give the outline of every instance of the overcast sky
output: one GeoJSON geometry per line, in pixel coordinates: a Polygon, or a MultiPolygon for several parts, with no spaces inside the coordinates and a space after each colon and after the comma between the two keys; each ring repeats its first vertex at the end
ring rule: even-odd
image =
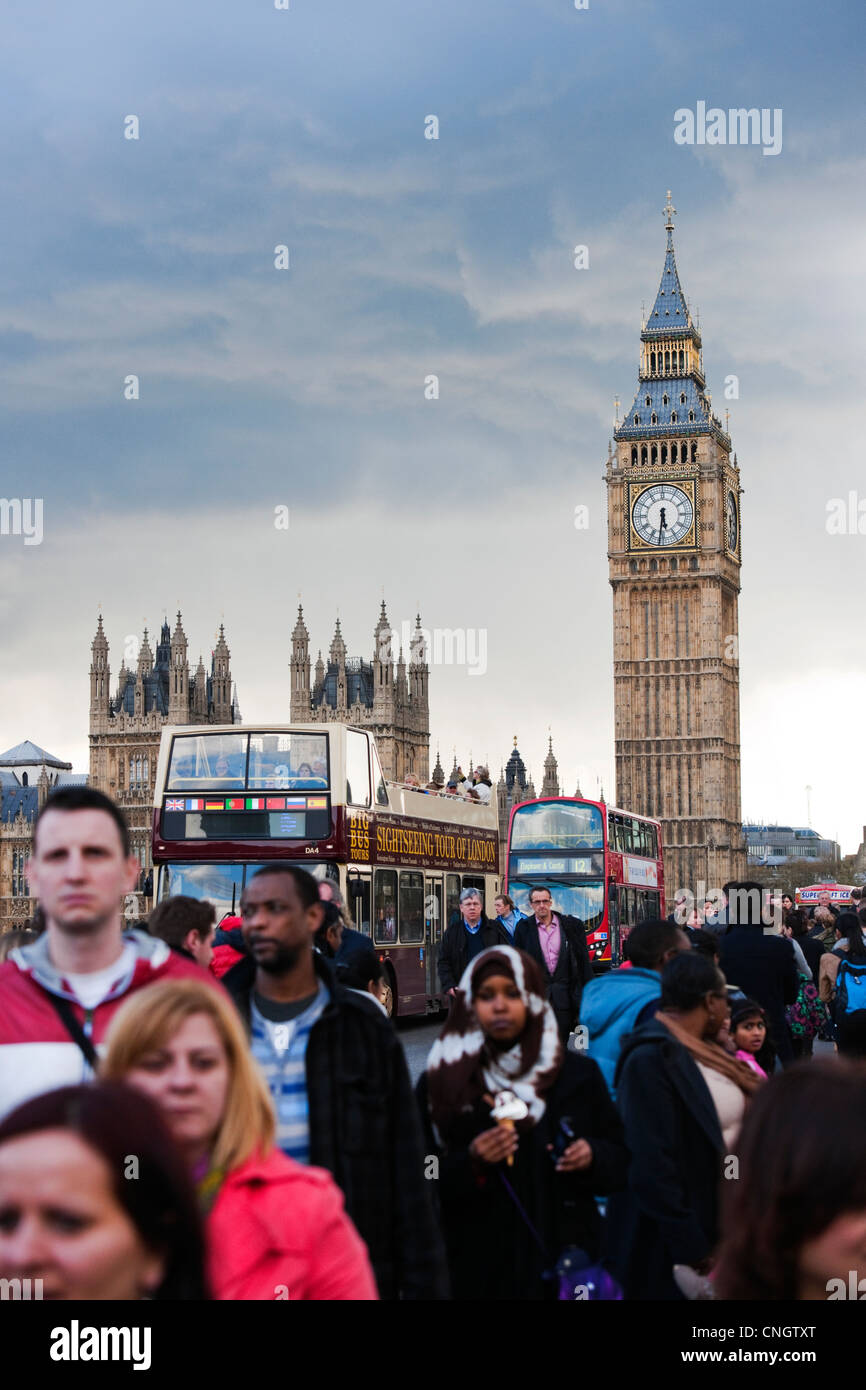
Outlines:
{"type": "Polygon", "coordinates": [[[432,756],[489,758],[496,776],[515,735],[539,786],[549,726],[566,791],[613,791],[612,637],[603,473],[616,395],[626,410],[636,390],[641,303],[652,304],[663,264],[665,190],[678,208],[675,242],[682,287],[701,318],[706,373],[718,415],[727,408],[743,484],[743,589],[740,600],[743,814],[804,825],[809,784],[812,825],[853,851],[866,817],[859,767],[866,691],[862,620],[866,535],[827,533],[828,502],[866,499],[863,451],[864,11],[853,3],[754,2],[686,8],[652,0],[537,0],[525,3],[322,0],[184,0],[40,6],[6,3],[0,79],[4,211],[0,227],[0,416],[4,497],[44,499],[43,543],[0,535],[1,747],[29,738],[86,769],[90,646],[101,602],[115,677],[127,637],[181,608],[194,662],[224,620],[244,720],[288,719],[290,635],[300,591],[314,648],[328,648],[338,610],[350,653],[368,657],[382,593],[395,628],[419,611],[427,628],[461,629],[486,642],[486,672],[442,664],[430,672],[432,756]],[[699,105],[782,110],[782,148],[675,143],[675,110],[699,105]],[[739,400],[724,400],[726,376],[739,377],[739,400]],[[575,506],[589,507],[589,528],[574,529],[575,506]],[[127,376],[139,377],[139,400],[123,398],[127,376]],[[574,269],[575,245],[588,246],[588,268],[574,269]],[[275,269],[276,246],[289,247],[289,269],[275,269]],[[425,399],[425,378],[439,377],[439,399],[425,399]],[[279,506],[289,507],[289,530],[273,526],[279,506]],[[439,118],[438,140],[424,138],[429,115],[439,118]]]}

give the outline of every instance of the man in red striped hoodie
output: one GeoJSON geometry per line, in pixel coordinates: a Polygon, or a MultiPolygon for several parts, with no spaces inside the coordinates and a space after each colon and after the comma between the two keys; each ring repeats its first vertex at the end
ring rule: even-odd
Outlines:
{"type": "Polygon", "coordinates": [[[110,798],[88,785],[60,788],[45,803],[34,824],[34,842],[29,868],[31,890],[43,909],[48,926],[33,945],[16,948],[0,967],[0,1117],[23,1101],[53,1088],[89,1079],[109,1022],[125,996],[158,980],[193,976],[215,982],[208,972],[176,953],[162,941],[139,930],[123,930],[121,907],[125,894],[133,890],[141,869],[137,858],[130,853],[128,829],[122,812],[110,798]]]}

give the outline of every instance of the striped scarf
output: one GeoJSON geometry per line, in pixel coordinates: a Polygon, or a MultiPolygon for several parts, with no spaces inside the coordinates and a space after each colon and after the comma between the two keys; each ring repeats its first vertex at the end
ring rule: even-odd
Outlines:
{"type": "Polygon", "coordinates": [[[460,1116],[471,1112],[486,1092],[493,1096],[505,1089],[513,1092],[528,1106],[528,1116],[515,1124],[518,1131],[530,1129],[542,1119],[546,1106],[545,1094],[553,1084],[562,1065],[563,1053],[555,1017],[546,1000],[540,969],[532,958],[511,946],[502,945],[485,950],[469,963],[458,985],[448,1019],[428,1058],[427,1073],[430,1114],[438,1140],[447,1143],[448,1135],[460,1116]],[[494,965],[497,973],[513,980],[527,1011],[527,1022],[518,1040],[505,1052],[490,1045],[480,1027],[473,1005],[480,970],[489,976],[494,965]]]}

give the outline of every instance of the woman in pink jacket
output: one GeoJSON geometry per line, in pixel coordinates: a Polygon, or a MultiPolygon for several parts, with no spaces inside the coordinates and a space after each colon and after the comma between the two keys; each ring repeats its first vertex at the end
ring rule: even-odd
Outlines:
{"type": "Polygon", "coordinates": [[[206,1213],[209,1282],[215,1299],[268,1300],[375,1300],[378,1296],[365,1245],[345,1212],[341,1193],[328,1172],[293,1162],[274,1146],[275,1118],[270,1093],[250,1054],[240,1021],[229,998],[206,983],[188,979],[159,983],[130,997],[111,1021],[102,1075],[143,1090],[157,1102],[197,1181],[200,1200],[206,1213]]]}

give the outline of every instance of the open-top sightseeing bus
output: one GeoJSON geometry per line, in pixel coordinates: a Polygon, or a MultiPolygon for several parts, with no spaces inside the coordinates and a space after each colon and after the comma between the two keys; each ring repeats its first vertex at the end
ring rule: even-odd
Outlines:
{"type": "Polygon", "coordinates": [[[433,1012],[443,1006],[436,969],[439,940],[465,886],[478,887],[489,915],[498,889],[499,840],[495,807],[385,781],[373,736],[341,723],[259,726],[167,726],[162,733],[155,787],[152,842],[155,902],[178,893],[212,901],[220,918],[238,912],[244,882],[258,868],[275,860],[290,860],[338,886],[358,929],[370,936],[386,969],[396,1014],[433,1012]]]}
{"type": "Polygon", "coordinates": [[[514,805],[510,816],[506,865],[506,890],[522,912],[530,913],[529,894],[533,887],[549,888],[555,909],[584,923],[590,959],[597,965],[618,965],[622,958],[622,945],[631,927],[641,921],[665,916],[664,885],[660,822],[607,806],[604,802],[571,798],[543,798],[514,805]]]}

